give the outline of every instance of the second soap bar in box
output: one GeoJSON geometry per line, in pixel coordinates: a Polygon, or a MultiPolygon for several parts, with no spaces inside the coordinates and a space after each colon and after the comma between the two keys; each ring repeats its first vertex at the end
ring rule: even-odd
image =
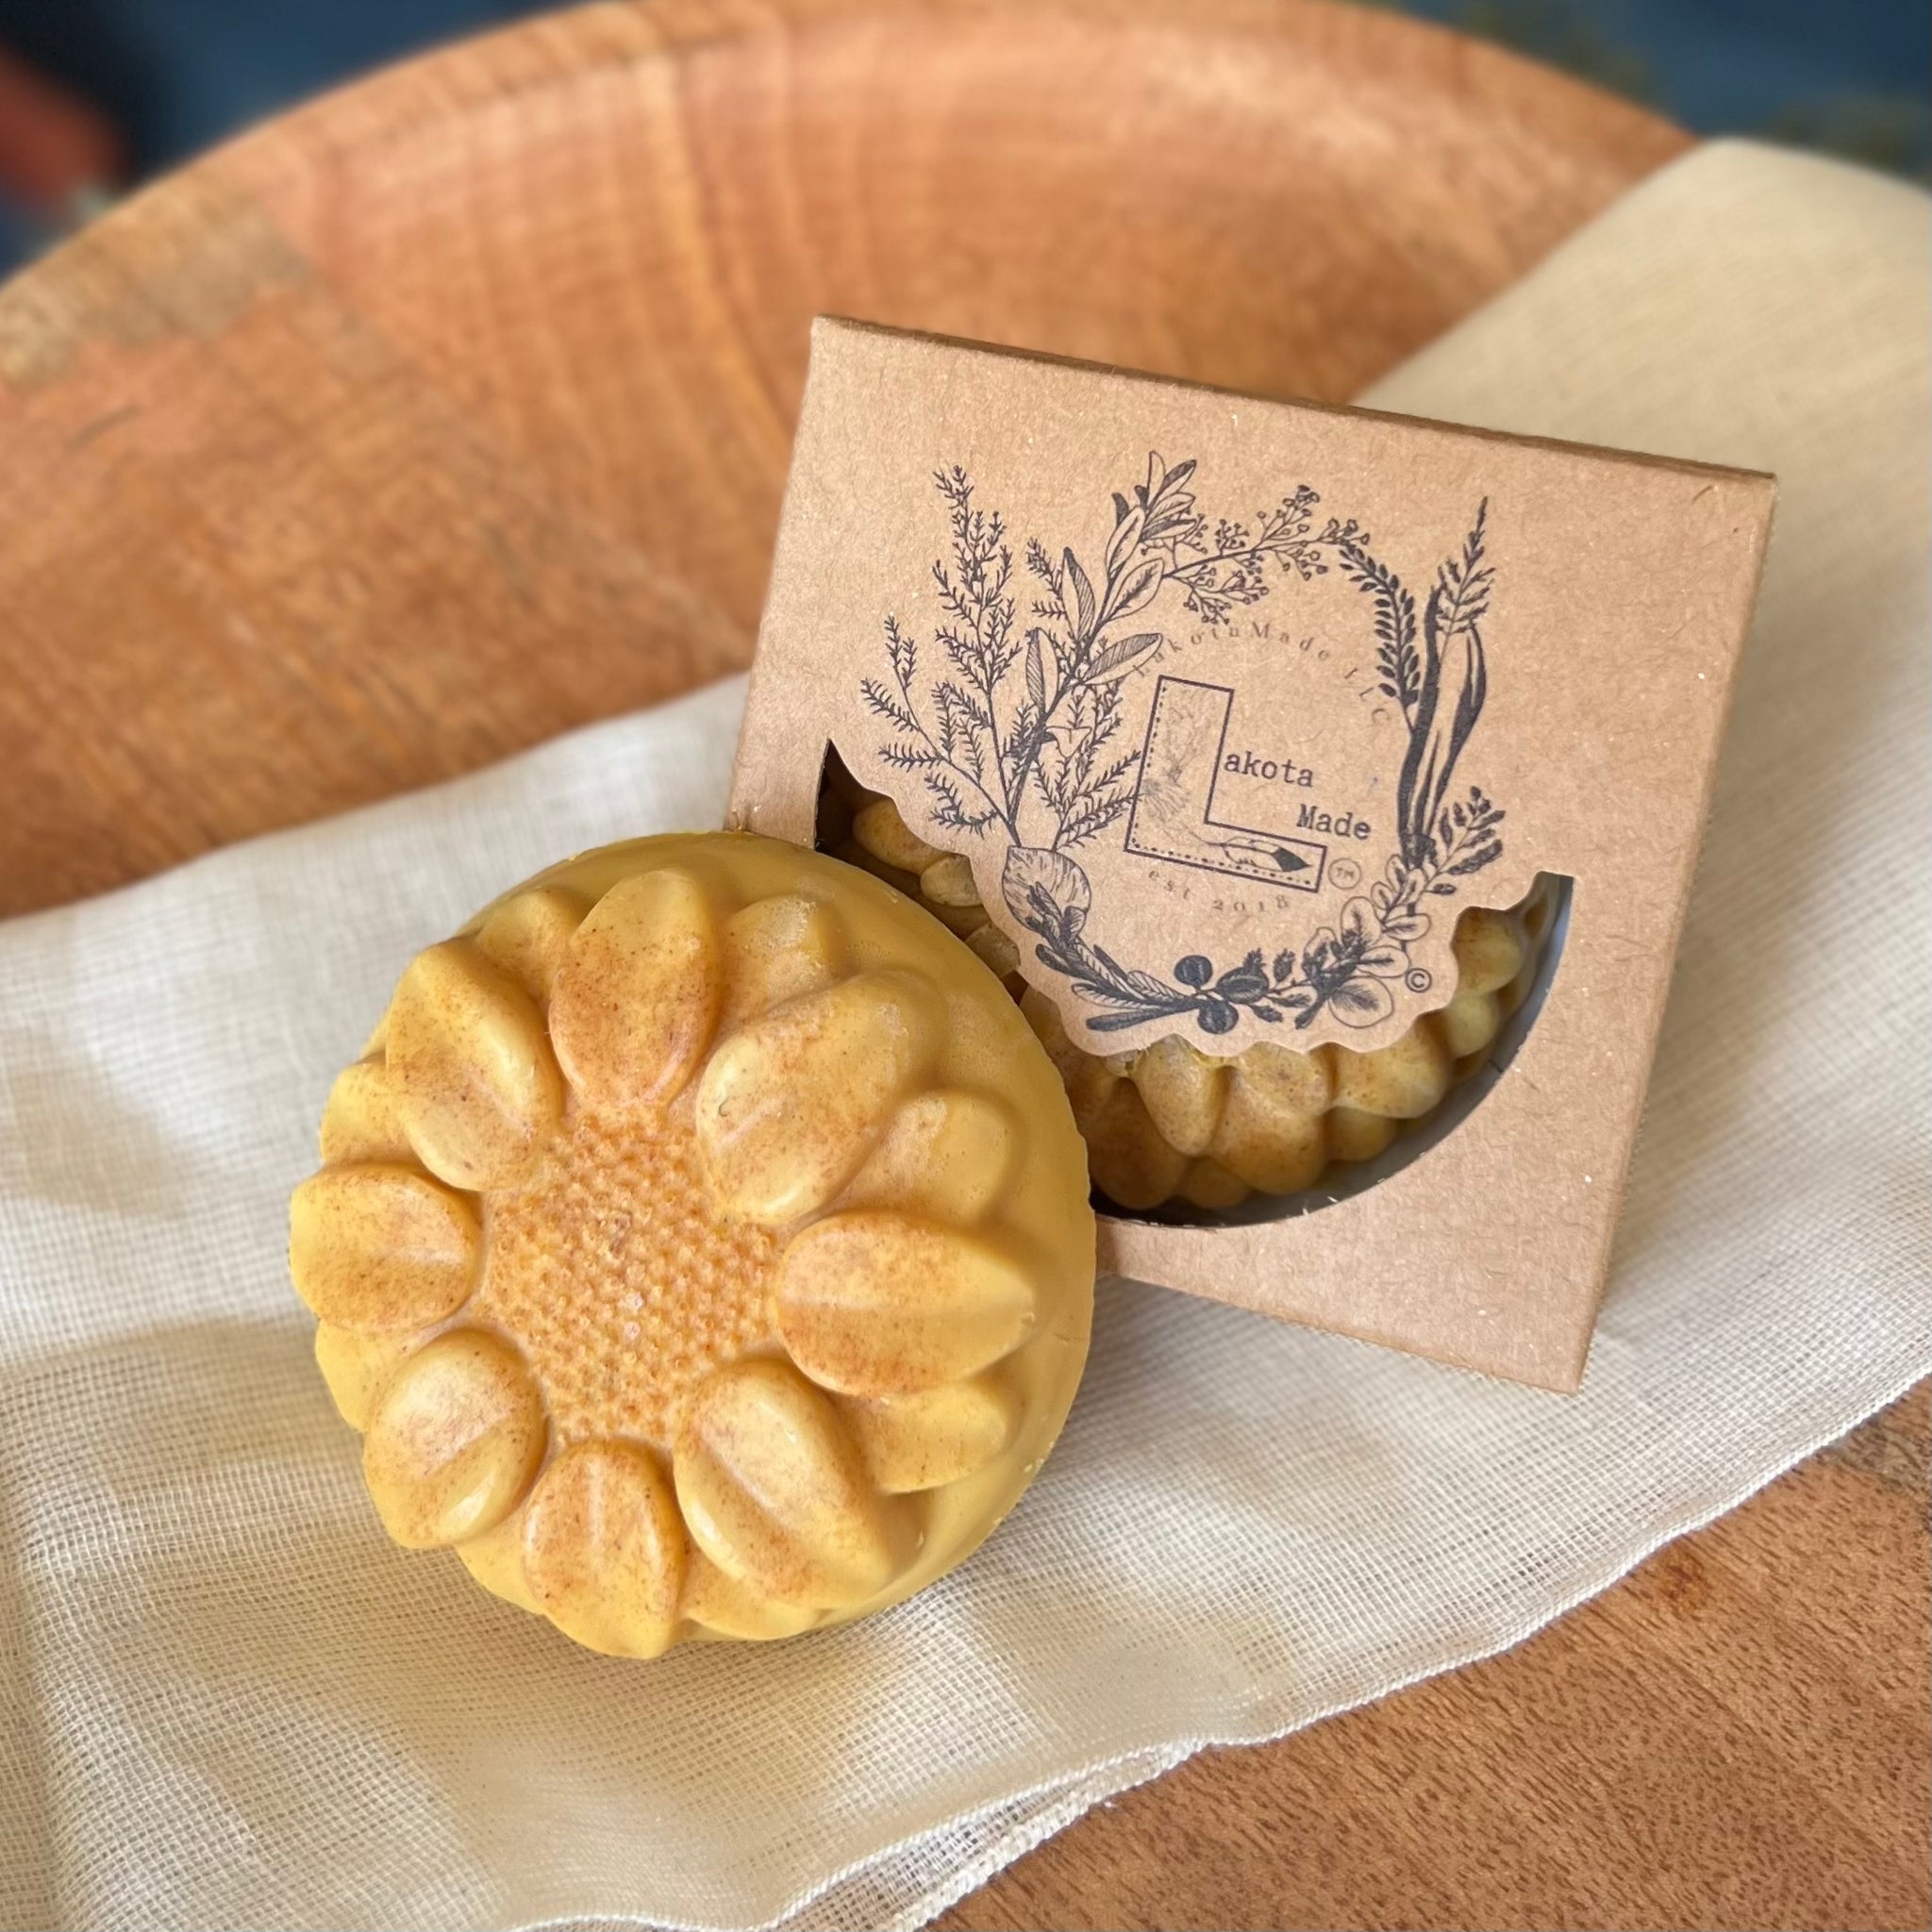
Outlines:
{"type": "Polygon", "coordinates": [[[1767,476],[1314,406],[1255,401],[1156,379],[839,323],[820,323],[734,780],[733,824],[855,857],[919,897],[1006,977],[1059,1065],[1090,1149],[1107,1268],[1555,1389],[1581,1374],[1772,510],[1767,476]]]}

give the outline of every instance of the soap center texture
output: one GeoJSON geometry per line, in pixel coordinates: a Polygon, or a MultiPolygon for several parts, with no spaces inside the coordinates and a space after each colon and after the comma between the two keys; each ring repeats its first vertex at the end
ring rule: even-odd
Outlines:
{"type": "Polygon", "coordinates": [[[653,1120],[578,1111],[561,1134],[546,1181],[528,1191],[485,1196],[486,1262],[475,1311],[513,1336],[535,1370],[560,1437],[627,1436],[667,1445],[675,1436],[688,1397],[717,1367],[773,1341],[768,1288],[782,1243],[771,1232],[723,1213],[706,1187],[686,1107],[653,1120]]]}

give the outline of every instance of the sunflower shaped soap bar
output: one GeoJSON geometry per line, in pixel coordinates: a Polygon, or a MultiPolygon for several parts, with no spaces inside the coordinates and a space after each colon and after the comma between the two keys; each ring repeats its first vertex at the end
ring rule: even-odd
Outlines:
{"type": "Polygon", "coordinates": [[[965,858],[930,847],[906,826],[891,800],[860,788],[835,766],[821,819],[841,856],[919,900],[1002,976],[1059,1069],[1089,1151],[1093,1183],[1117,1207],[1139,1211],[1179,1201],[1208,1211],[1233,1208],[1252,1194],[1287,1195],[1313,1187],[1332,1164],[1373,1159],[1438,1108],[1457,1083],[1483,1066],[1499,1031],[1533,986],[1556,905],[1544,891],[1507,912],[1474,908],[1461,914],[1453,941],[1457,977],[1454,997],[1391,1045],[1362,1054],[1326,1043],[1302,1053],[1261,1042],[1232,1058],[1214,1058],[1176,1036],[1137,1052],[1095,1057],[1073,1043],[1052,1002],[1024,983],[1014,942],[989,921],[965,858]]]}
{"type": "Polygon", "coordinates": [[[858,870],[773,841],[722,834],[641,841],[590,854],[541,876],[409,964],[367,1055],[338,1077],[321,1124],[323,1166],[291,1201],[291,1271],[319,1325],[317,1359],[343,1417],[365,1434],[364,1474],[383,1524],[400,1544],[454,1547],[477,1580],[597,1651],[653,1657],[683,1638],[770,1639],[858,1617],[905,1597],[966,1557],[1014,1503],[1059,1432],[1087,1357],[1095,1255],[1083,1148],[1056,1070],[994,976],[923,912],[858,870]]]}

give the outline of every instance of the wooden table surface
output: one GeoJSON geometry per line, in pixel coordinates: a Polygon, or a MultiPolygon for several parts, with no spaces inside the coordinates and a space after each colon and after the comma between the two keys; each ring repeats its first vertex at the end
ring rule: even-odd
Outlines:
{"type": "MultiPolygon", "coordinates": [[[[811,313],[839,312],[1117,361],[1260,391],[1343,399],[1503,286],[1686,141],[1666,124],[1543,70],[1385,12],[1276,0],[658,0],[547,17],[384,75],[272,124],[135,199],[0,291],[0,914],[108,889],[221,843],[463,771],[581,722],[667,696],[745,661],[761,592],[811,313]]],[[[1211,1754],[1080,1822],[953,1911],[947,1925],[1924,1925],[1928,1922],[1927,1407],[1924,1391],[1516,1652],[1260,1750],[1211,1754]]]]}

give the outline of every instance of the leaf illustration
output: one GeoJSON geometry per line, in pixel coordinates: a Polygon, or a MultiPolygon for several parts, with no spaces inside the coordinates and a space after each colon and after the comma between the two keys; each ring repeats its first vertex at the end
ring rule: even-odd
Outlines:
{"type": "Polygon", "coordinates": [[[1139,542],[1146,519],[1144,509],[1127,507],[1124,499],[1116,495],[1118,522],[1106,552],[1106,573],[1110,579],[1117,572],[1124,560],[1132,554],[1139,542]]]}
{"type": "Polygon", "coordinates": [[[1058,852],[1016,845],[1008,850],[1003,869],[1002,892],[1010,912],[1023,924],[1036,930],[1036,893],[1067,921],[1072,931],[1077,932],[1091,903],[1091,885],[1080,867],[1058,852]]]}
{"type": "Polygon", "coordinates": [[[1149,451],[1147,478],[1142,493],[1144,501],[1151,501],[1159,489],[1167,475],[1164,461],[1158,451],[1149,451]]]}
{"type": "Polygon", "coordinates": [[[1117,640],[1106,646],[1088,669],[1088,681],[1092,684],[1105,684],[1117,682],[1128,675],[1158,650],[1164,641],[1161,633],[1142,633],[1117,640]]]}
{"type": "Polygon", "coordinates": [[[917,732],[919,725],[908,707],[888,691],[875,679],[863,679],[860,688],[863,700],[871,710],[904,729],[917,732]]]}
{"type": "Polygon", "coordinates": [[[1329,1008],[1341,1023],[1355,1028],[1374,1026],[1394,1010],[1393,997],[1386,982],[1378,978],[1363,976],[1350,979],[1331,991],[1328,1001],[1329,1008]]]}
{"type": "Polygon", "coordinates": [[[1372,945],[1356,963],[1357,972],[1382,977],[1399,977],[1407,970],[1407,958],[1402,947],[1392,942],[1372,945]]]}
{"type": "Polygon", "coordinates": [[[1045,710],[1044,675],[1038,629],[1028,633],[1025,665],[1025,679],[1028,697],[1038,715],[1045,710]]]}
{"type": "Polygon", "coordinates": [[[1119,579],[1103,614],[1105,620],[1109,621],[1132,614],[1149,603],[1158,592],[1163,577],[1163,566],[1158,558],[1147,558],[1119,579]]]}
{"type": "Polygon", "coordinates": [[[1067,613],[1074,630],[1076,639],[1083,639],[1091,634],[1095,615],[1095,602],[1091,583],[1069,546],[1064,550],[1063,558],[1066,583],[1076,600],[1076,608],[1067,613]]]}
{"type": "Polygon", "coordinates": [[[1257,953],[1249,959],[1222,974],[1215,984],[1214,991],[1227,1000],[1243,1003],[1264,995],[1269,991],[1269,981],[1257,953]]]}
{"type": "Polygon", "coordinates": [[[1370,900],[1357,896],[1350,899],[1344,904],[1341,918],[1341,930],[1345,938],[1360,947],[1372,942],[1377,924],[1374,908],[1370,900]]]}
{"type": "Polygon", "coordinates": [[[1433,858],[1434,832],[1459,757],[1485,704],[1488,676],[1479,622],[1487,608],[1492,574],[1485,563],[1486,499],[1482,501],[1460,555],[1442,563],[1424,608],[1422,675],[1414,705],[1407,715],[1411,736],[1397,788],[1398,821],[1404,858],[1413,866],[1433,858]]]}
{"type": "Polygon", "coordinates": [[[1124,996],[1157,1002],[1170,998],[1170,991],[1151,974],[1133,969],[1126,969],[1104,948],[1093,946],[1092,954],[1113,985],[1114,991],[1109,996],[1124,996]]]}

